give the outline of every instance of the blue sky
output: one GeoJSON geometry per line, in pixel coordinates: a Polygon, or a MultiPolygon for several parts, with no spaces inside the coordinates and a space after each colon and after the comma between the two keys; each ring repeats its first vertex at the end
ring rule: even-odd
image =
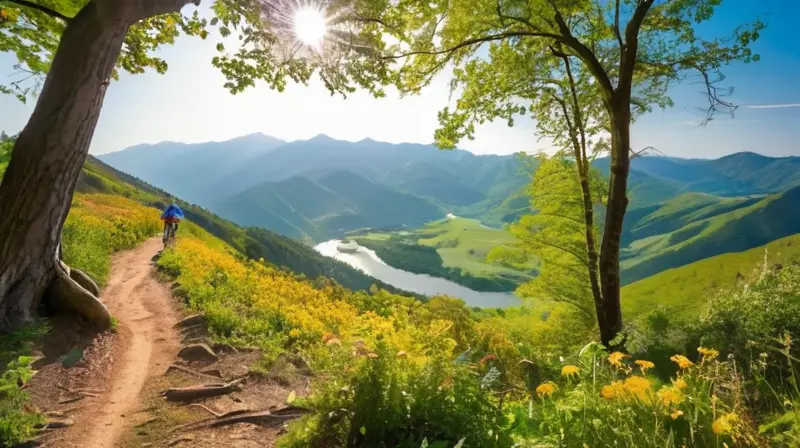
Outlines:
{"type": "MultiPolygon", "coordinates": [[[[448,104],[448,74],[444,73],[420,96],[401,98],[394,92],[379,100],[360,92],[345,99],[331,96],[321,84],[313,81],[308,87],[291,85],[281,94],[261,85],[235,97],[222,88],[224,79],[210,64],[216,41],[183,38],[174,45],[160,50],[171,66],[167,74],[125,75],[109,89],[91,149],[93,155],[119,150],[132,145],[170,140],[187,142],[220,141],[255,132],[260,132],[287,140],[305,139],[321,133],[340,139],[355,141],[365,138],[393,142],[431,143],[438,110],[448,104]]],[[[737,64],[726,69],[727,82],[736,88],[733,99],[741,106],[734,120],[721,117],[704,128],[694,124],[703,114],[696,109],[704,104],[699,85],[687,82],[672,91],[676,106],[665,111],[657,111],[639,120],[633,127],[633,148],[653,146],[669,156],[710,158],[740,151],[752,151],[774,156],[800,155],[800,40],[797,33],[797,19],[800,15],[800,2],[793,0],[726,0],[711,23],[704,26],[701,33],[727,33],[738,24],[758,16],[765,18],[769,25],[754,48],[763,59],[755,64],[737,64]]],[[[546,143],[537,142],[533,122],[519,119],[515,128],[508,128],[505,123],[493,123],[480,128],[474,141],[465,141],[460,147],[482,154],[494,153],[507,154],[522,150],[548,149],[546,143]]],[[[23,128],[33,104],[23,105],[11,97],[0,96],[0,129],[13,133],[23,128]]],[[[0,76],[11,75],[15,61],[9,54],[0,54],[0,76]]]]}

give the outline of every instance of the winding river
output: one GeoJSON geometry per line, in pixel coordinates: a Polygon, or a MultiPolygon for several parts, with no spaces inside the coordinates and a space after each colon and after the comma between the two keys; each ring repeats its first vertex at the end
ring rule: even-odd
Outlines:
{"type": "Polygon", "coordinates": [[[448,280],[423,274],[417,274],[391,267],[384,262],[371,250],[362,246],[358,246],[358,251],[351,253],[344,253],[337,250],[337,245],[342,242],[339,240],[330,240],[319,244],[314,247],[320,254],[342,261],[383,282],[406,291],[428,296],[443,295],[461,298],[470,306],[477,306],[487,308],[502,308],[521,305],[520,299],[511,293],[489,292],[483,292],[475,291],[448,280]]]}

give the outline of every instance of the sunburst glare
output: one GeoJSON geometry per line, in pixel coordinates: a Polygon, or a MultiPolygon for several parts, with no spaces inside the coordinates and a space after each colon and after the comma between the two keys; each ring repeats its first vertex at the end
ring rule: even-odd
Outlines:
{"type": "Polygon", "coordinates": [[[321,44],[327,30],[327,25],[324,13],[320,10],[311,6],[303,6],[296,9],[293,13],[293,27],[294,33],[297,39],[308,46],[317,47],[321,44]]]}

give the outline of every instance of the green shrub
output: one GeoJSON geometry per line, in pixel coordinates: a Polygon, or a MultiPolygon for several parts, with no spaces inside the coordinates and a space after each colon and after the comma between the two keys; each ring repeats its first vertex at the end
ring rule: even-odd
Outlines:
{"type": "MultiPolygon", "coordinates": [[[[487,390],[492,375],[479,375],[466,364],[440,356],[422,365],[395,354],[387,344],[378,344],[372,357],[363,357],[356,368],[339,370],[348,373],[338,378],[329,378],[317,384],[317,391],[306,404],[315,414],[298,422],[281,442],[282,447],[338,447],[353,446],[376,447],[421,447],[426,440],[427,446],[452,447],[459,443],[471,447],[510,447],[512,443],[507,428],[507,421],[497,402],[487,390]]],[[[338,354],[337,359],[348,359],[347,352],[338,354]]]]}
{"type": "Polygon", "coordinates": [[[7,366],[0,380],[0,446],[11,446],[26,441],[35,435],[36,427],[43,423],[43,417],[37,412],[27,409],[25,405],[28,399],[27,395],[21,387],[33,376],[34,372],[31,367],[32,358],[21,356],[15,361],[11,361],[7,366]]]}

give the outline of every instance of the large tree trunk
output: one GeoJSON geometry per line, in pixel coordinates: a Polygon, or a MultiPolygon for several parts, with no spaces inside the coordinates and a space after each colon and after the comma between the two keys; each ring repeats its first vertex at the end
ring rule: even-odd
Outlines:
{"type": "Polygon", "coordinates": [[[619,256],[624,219],[628,203],[627,194],[627,183],[630,164],[630,112],[629,99],[624,95],[619,95],[610,114],[611,128],[611,164],[609,184],[609,193],[604,231],[602,238],[599,265],[602,300],[602,317],[598,316],[602,343],[607,346],[611,346],[611,342],[622,329],[619,256]]]}
{"type": "Polygon", "coordinates": [[[110,2],[89,2],[69,24],[64,33],[37,103],[28,123],[17,139],[8,168],[0,186],[0,332],[16,328],[33,318],[44,291],[53,283],[48,294],[55,306],[76,310],[101,326],[110,324],[110,317],[101,302],[91,303],[92,294],[84,298],[86,290],[70,279],[69,274],[58,260],[60,234],[69,209],[75,186],[94,132],[111,74],[129,26],[123,6],[110,2]]]}

